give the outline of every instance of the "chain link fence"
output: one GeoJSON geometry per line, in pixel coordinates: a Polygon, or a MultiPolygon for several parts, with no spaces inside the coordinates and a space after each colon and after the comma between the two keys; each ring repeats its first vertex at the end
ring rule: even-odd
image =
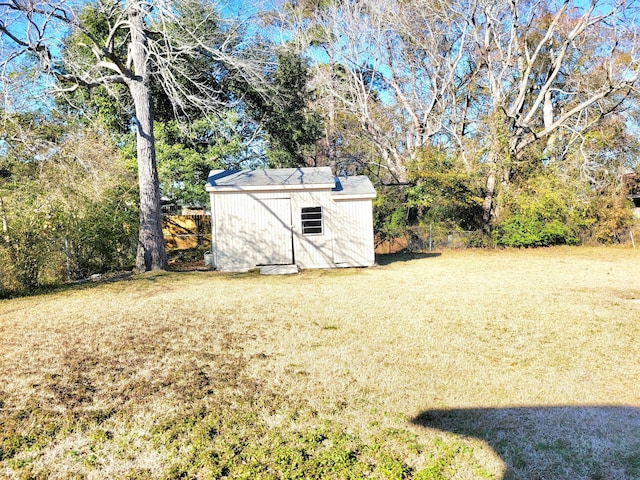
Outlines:
{"type": "MultiPolygon", "coordinates": [[[[397,253],[401,251],[414,252],[427,252],[444,248],[451,249],[457,249],[494,246],[494,241],[481,230],[474,230],[470,231],[456,230],[436,225],[425,225],[408,227],[404,236],[394,238],[376,239],[376,253],[381,254],[397,253]]],[[[629,227],[618,234],[614,240],[614,244],[626,245],[633,248],[640,248],[640,223],[629,227]]],[[[578,244],[587,245],[595,244],[589,239],[584,239],[578,244]]]]}
{"type": "Polygon", "coordinates": [[[410,251],[431,251],[435,249],[448,248],[461,248],[478,247],[486,245],[487,239],[484,233],[480,230],[467,231],[459,230],[455,230],[435,225],[426,225],[422,226],[409,227],[408,236],[409,239],[407,249],[410,251]]]}
{"type": "Polygon", "coordinates": [[[395,253],[400,251],[419,252],[426,252],[444,248],[466,248],[486,246],[488,242],[486,236],[482,230],[465,231],[461,230],[454,230],[440,226],[434,225],[426,225],[422,226],[415,226],[407,228],[405,235],[401,237],[382,239],[376,239],[376,253],[381,254],[395,253]]]}

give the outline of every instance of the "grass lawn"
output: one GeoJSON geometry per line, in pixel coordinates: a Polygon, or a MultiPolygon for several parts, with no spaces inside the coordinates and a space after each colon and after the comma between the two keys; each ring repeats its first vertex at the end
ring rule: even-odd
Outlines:
{"type": "Polygon", "coordinates": [[[43,295],[0,301],[0,478],[409,478],[432,479],[640,479],[640,250],[620,248],[555,248],[511,251],[445,251],[440,255],[383,258],[375,268],[304,272],[294,276],[200,272],[146,274],[108,283],[86,284],[43,295]]]}

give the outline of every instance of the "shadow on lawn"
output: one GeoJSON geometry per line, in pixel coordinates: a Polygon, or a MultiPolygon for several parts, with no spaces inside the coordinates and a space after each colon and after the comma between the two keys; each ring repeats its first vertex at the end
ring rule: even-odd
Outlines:
{"type": "Polygon", "coordinates": [[[487,443],[501,458],[505,465],[503,480],[548,479],[630,480],[640,478],[640,408],[608,406],[559,406],[548,407],[480,408],[431,410],[423,412],[412,420],[413,424],[469,437],[475,437],[487,443]]]}
{"type": "Polygon", "coordinates": [[[376,263],[381,266],[388,265],[393,263],[402,262],[406,262],[418,259],[441,257],[441,253],[423,253],[401,252],[398,253],[388,254],[376,254],[376,263]]]}

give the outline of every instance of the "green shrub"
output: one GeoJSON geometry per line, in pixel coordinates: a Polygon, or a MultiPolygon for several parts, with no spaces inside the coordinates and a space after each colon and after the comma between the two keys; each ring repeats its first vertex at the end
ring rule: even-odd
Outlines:
{"type": "Polygon", "coordinates": [[[408,207],[406,203],[407,196],[405,187],[399,186],[379,186],[377,189],[377,196],[373,202],[374,230],[377,237],[382,240],[404,237],[407,233],[408,221],[408,207]]]}
{"type": "Polygon", "coordinates": [[[506,219],[500,226],[497,232],[497,243],[501,245],[512,247],[523,247],[546,246],[564,244],[574,244],[578,241],[574,234],[568,226],[557,219],[546,221],[542,219],[519,214],[515,214],[506,219]]]}
{"type": "Polygon", "coordinates": [[[130,193],[120,187],[105,193],[103,198],[98,202],[86,205],[82,211],[61,219],[61,226],[68,241],[69,251],[70,273],[73,278],[81,278],[94,273],[100,273],[131,268],[135,261],[135,251],[137,235],[138,213],[136,204],[130,193]]]}
{"type": "Polygon", "coordinates": [[[4,127],[30,129],[25,141],[9,144],[1,160],[0,197],[0,293],[6,295],[92,274],[125,268],[133,264],[137,231],[136,181],[134,176],[101,131],[83,128],[69,119],[52,120],[46,117],[35,119],[28,115],[17,116],[4,127]]]}
{"type": "Polygon", "coordinates": [[[561,185],[556,176],[548,175],[541,175],[530,179],[522,186],[506,196],[506,204],[502,218],[494,232],[494,239],[497,244],[510,247],[535,247],[578,243],[578,232],[581,225],[587,220],[582,217],[584,209],[577,201],[573,186],[561,185]]]}

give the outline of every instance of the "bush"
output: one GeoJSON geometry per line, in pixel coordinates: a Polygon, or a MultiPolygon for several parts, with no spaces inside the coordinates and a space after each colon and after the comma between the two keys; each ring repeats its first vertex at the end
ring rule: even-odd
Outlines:
{"type": "Polygon", "coordinates": [[[87,205],[81,216],[69,216],[63,226],[64,234],[69,246],[70,276],[75,279],[82,278],[94,273],[100,273],[131,268],[135,263],[138,216],[136,204],[133,198],[127,198],[127,192],[121,187],[106,193],[100,202],[87,205]]]}
{"type": "Polygon", "coordinates": [[[592,199],[589,210],[594,219],[593,226],[586,233],[587,240],[592,242],[609,244],[614,243],[620,243],[631,226],[634,221],[632,210],[632,202],[623,194],[617,194],[601,194],[592,199]]]}
{"type": "Polygon", "coordinates": [[[20,215],[14,215],[7,224],[7,230],[0,242],[0,277],[2,281],[2,290],[8,292],[25,289],[29,290],[48,284],[55,283],[64,272],[64,248],[59,245],[55,239],[48,238],[46,234],[46,218],[24,208],[20,215]]]}
{"type": "Polygon", "coordinates": [[[577,243],[577,239],[574,234],[568,226],[557,219],[549,221],[545,221],[538,218],[533,218],[523,215],[515,214],[503,222],[497,231],[497,243],[501,245],[512,247],[522,247],[545,246],[564,244],[573,244],[577,243]]]}
{"type": "Polygon", "coordinates": [[[415,210],[415,217],[421,224],[435,224],[450,225],[453,229],[470,230],[475,230],[481,227],[482,213],[482,199],[480,193],[478,170],[472,171],[465,167],[457,157],[448,155],[445,150],[437,147],[424,147],[419,153],[415,161],[409,163],[409,176],[411,184],[407,191],[407,202],[410,207],[415,210]]]}
{"type": "Polygon", "coordinates": [[[377,190],[377,196],[373,201],[374,231],[376,235],[381,241],[403,237],[408,233],[408,208],[406,204],[406,194],[405,187],[401,186],[380,186],[377,190]]]}
{"type": "Polygon", "coordinates": [[[572,187],[564,185],[560,185],[555,176],[545,176],[532,177],[522,188],[507,197],[506,213],[494,231],[494,239],[497,244],[510,247],[531,247],[578,243],[578,230],[587,220],[582,213],[583,209],[577,204],[575,191],[569,191],[572,187]]]}
{"type": "MultiPolygon", "coordinates": [[[[39,131],[33,131],[26,141],[8,145],[2,161],[2,175],[0,179],[0,261],[0,291],[3,295],[44,286],[97,273],[125,268],[134,265],[137,232],[136,179],[113,148],[99,131],[81,128],[76,124],[62,122],[54,123],[44,117],[35,123],[58,128],[43,140],[39,131]]],[[[32,129],[32,123],[20,117],[12,124],[32,129]]]]}

